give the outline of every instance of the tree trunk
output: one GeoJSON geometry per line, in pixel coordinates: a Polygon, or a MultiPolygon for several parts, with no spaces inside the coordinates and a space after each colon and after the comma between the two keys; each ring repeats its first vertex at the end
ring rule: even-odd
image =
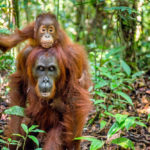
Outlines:
{"type": "Polygon", "coordinates": [[[18,29],[20,26],[19,15],[19,11],[18,0],[12,0],[13,8],[13,15],[15,19],[15,24],[18,29]]]}
{"type": "Polygon", "coordinates": [[[77,4],[77,9],[76,13],[77,11],[76,16],[76,33],[77,31],[76,41],[79,41],[81,37],[79,36],[82,34],[80,34],[83,30],[84,26],[83,28],[84,23],[83,22],[84,8],[84,2],[83,4],[84,0],[77,0],[78,6],[77,4]]]}
{"type": "Polygon", "coordinates": [[[98,42],[101,41],[103,41],[103,36],[105,36],[103,32],[103,26],[105,18],[107,21],[108,16],[106,15],[106,11],[104,9],[106,5],[106,2],[104,1],[95,1],[94,3],[93,1],[93,6],[95,9],[95,16],[93,20],[90,25],[90,27],[88,31],[89,35],[92,35],[88,37],[87,42],[88,43],[94,42],[93,41],[93,40],[98,44],[103,44],[98,42]]]}
{"type": "Polygon", "coordinates": [[[24,6],[26,17],[27,23],[29,23],[30,22],[29,17],[29,13],[28,0],[24,0],[24,6]]]}
{"type": "MultiPolygon", "coordinates": [[[[124,54],[124,58],[127,62],[131,63],[132,61],[132,65],[135,61],[135,42],[136,26],[136,14],[132,12],[131,14],[126,10],[124,11],[120,11],[119,10],[118,15],[120,26],[120,28],[122,35],[121,35],[123,42],[122,44],[126,46],[125,52],[124,54]]],[[[138,10],[137,9],[136,0],[131,1],[133,2],[126,0],[120,0],[119,3],[119,7],[123,6],[128,7],[132,9],[138,10]]]]}

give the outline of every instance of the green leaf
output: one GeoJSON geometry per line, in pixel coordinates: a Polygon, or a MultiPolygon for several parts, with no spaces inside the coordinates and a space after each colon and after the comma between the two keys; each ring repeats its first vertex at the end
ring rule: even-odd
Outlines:
{"type": "Polygon", "coordinates": [[[7,142],[1,139],[0,138],[0,143],[7,144],[7,142]]]}
{"type": "Polygon", "coordinates": [[[35,143],[36,143],[37,146],[39,146],[39,142],[37,138],[35,136],[29,135],[27,136],[35,143]]]}
{"type": "Polygon", "coordinates": [[[3,147],[2,150],[11,150],[9,148],[5,147],[3,147]]]}
{"type": "Polygon", "coordinates": [[[104,144],[104,142],[100,140],[95,139],[91,144],[90,149],[91,150],[97,150],[101,148],[104,144]]]}
{"type": "Polygon", "coordinates": [[[101,130],[106,126],[107,122],[103,120],[100,122],[100,130],[101,130]]]}
{"type": "Polygon", "coordinates": [[[106,53],[106,59],[107,59],[111,56],[115,55],[123,50],[124,50],[125,47],[116,47],[118,48],[114,48],[109,51],[107,55],[106,53]]]}
{"type": "Polygon", "coordinates": [[[34,129],[38,127],[38,125],[33,125],[29,128],[29,132],[30,132],[34,129]]]}
{"type": "Polygon", "coordinates": [[[107,137],[109,138],[117,132],[125,127],[125,126],[124,122],[120,124],[117,122],[115,122],[111,127],[108,132],[107,137]]]}
{"type": "Polygon", "coordinates": [[[19,106],[12,106],[14,107],[10,107],[10,108],[5,110],[4,113],[6,114],[19,116],[24,117],[24,108],[23,108],[19,106]]]}
{"type": "Polygon", "coordinates": [[[142,76],[144,73],[144,71],[140,71],[135,73],[132,75],[132,78],[134,78],[142,76]]]}
{"type": "Polygon", "coordinates": [[[12,140],[10,144],[13,145],[17,145],[19,142],[20,141],[12,140]]]}
{"type": "Polygon", "coordinates": [[[7,139],[9,143],[13,140],[10,138],[7,139]]]}
{"type": "Polygon", "coordinates": [[[134,150],[135,149],[134,146],[133,142],[130,140],[126,138],[122,137],[120,138],[118,138],[111,141],[113,142],[111,143],[116,144],[126,149],[129,148],[133,149],[134,150]]]}
{"type": "Polygon", "coordinates": [[[114,117],[116,116],[106,111],[104,113],[109,116],[114,117]]]}
{"type": "Polygon", "coordinates": [[[147,128],[147,127],[144,123],[139,121],[135,121],[136,124],[144,127],[147,128]]]}
{"type": "Polygon", "coordinates": [[[29,133],[27,125],[23,124],[21,124],[21,126],[26,133],[27,135],[29,133]]]}
{"type": "Polygon", "coordinates": [[[96,94],[102,97],[106,98],[107,97],[105,93],[102,91],[95,91],[95,95],[96,94]]]}
{"type": "Polygon", "coordinates": [[[133,106],[132,100],[131,99],[127,94],[120,91],[116,91],[115,93],[121,96],[125,99],[127,100],[127,102],[133,106]]]}
{"type": "Polygon", "coordinates": [[[119,124],[125,121],[128,116],[129,115],[116,114],[115,115],[116,120],[119,124]]]}
{"type": "Polygon", "coordinates": [[[110,87],[112,91],[114,89],[118,87],[119,87],[120,83],[116,82],[118,81],[114,81],[110,83],[110,87]]]}
{"type": "Polygon", "coordinates": [[[7,28],[4,28],[0,29],[0,34],[10,34],[11,33],[10,30],[6,29],[7,28]]]}
{"type": "Polygon", "coordinates": [[[103,108],[105,111],[107,108],[108,107],[104,104],[99,104],[99,107],[103,108]]]}
{"type": "Polygon", "coordinates": [[[109,84],[108,83],[108,82],[104,80],[103,81],[99,81],[101,82],[95,84],[95,89],[98,89],[103,87],[109,84]]]}
{"type": "Polygon", "coordinates": [[[104,103],[106,101],[104,100],[95,100],[94,105],[104,103]]]}
{"type": "Polygon", "coordinates": [[[125,71],[128,76],[130,76],[131,72],[131,70],[128,64],[123,60],[121,60],[121,65],[124,71],[125,71]]]}
{"type": "Polygon", "coordinates": [[[148,120],[147,118],[148,122],[150,118],[150,114],[148,114],[148,120]]]}
{"type": "Polygon", "coordinates": [[[3,133],[3,130],[0,130],[0,133],[3,133]]]}
{"type": "Polygon", "coordinates": [[[16,136],[23,138],[24,140],[24,136],[23,136],[19,134],[15,134],[15,133],[11,135],[16,136]]]}
{"type": "Polygon", "coordinates": [[[34,129],[36,130],[32,130],[32,132],[45,133],[45,131],[38,129],[34,129]]]}
{"type": "Polygon", "coordinates": [[[84,136],[82,137],[77,137],[73,139],[76,140],[83,140],[81,139],[86,140],[87,140],[91,142],[95,140],[97,138],[92,137],[88,137],[84,136]]]}
{"type": "Polygon", "coordinates": [[[78,137],[74,139],[77,140],[81,140],[81,139],[90,141],[91,143],[90,150],[97,150],[103,146],[104,144],[104,142],[93,137],[78,137]]]}
{"type": "Polygon", "coordinates": [[[135,124],[135,119],[137,118],[133,117],[130,117],[126,119],[125,122],[125,127],[128,131],[130,128],[131,127],[135,124]]]}

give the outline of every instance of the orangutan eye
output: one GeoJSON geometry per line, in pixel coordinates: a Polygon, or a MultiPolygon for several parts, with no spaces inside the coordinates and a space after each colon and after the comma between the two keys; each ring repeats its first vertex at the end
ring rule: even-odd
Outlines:
{"type": "Polygon", "coordinates": [[[42,31],[45,32],[46,31],[43,27],[42,31]]]}
{"type": "Polygon", "coordinates": [[[51,29],[48,31],[52,33],[53,31],[53,29],[51,29]]]}
{"type": "Polygon", "coordinates": [[[56,69],[56,67],[55,66],[51,66],[47,69],[50,71],[55,71],[56,69]]]}
{"type": "Polygon", "coordinates": [[[37,69],[39,71],[44,71],[44,67],[42,66],[38,66],[37,69]]]}
{"type": "Polygon", "coordinates": [[[50,26],[49,28],[49,32],[52,33],[56,32],[55,31],[55,30],[54,26],[50,26]]]}

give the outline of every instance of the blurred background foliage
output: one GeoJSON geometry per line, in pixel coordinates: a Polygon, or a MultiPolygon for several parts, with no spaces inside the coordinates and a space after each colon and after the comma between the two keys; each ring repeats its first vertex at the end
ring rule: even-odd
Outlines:
{"type": "MultiPolygon", "coordinates": [[[[93,97],[92,101],[94,102],[97,114],[90,122],[93,122],[98,115],[98,119],[107,115],[102,112],[109,112],[114,109],[126,109],[129,104],[133,107],[134,104],[129,94],[134,89],[133,84],[137,78],[142,77],[143,73],[150,74],[150,4],[149,0],[64,0],[0,0],[0,34],[8,34],[13,32],[17,28],[21,29],[30,22],[34,21],[36,16],[41,13],[49,11],[53,12],[57,17],[58,21],[68,34],[72,40],[85,46],[87,53],[88,53],[94,87],[92,91],[93,97]]],[[[15,58],[18,52],[23,48],[23,44],[5,54],[0,53],[0,68],[1,72],[5,70],[14,70],[15,62],[15,58]]]]}

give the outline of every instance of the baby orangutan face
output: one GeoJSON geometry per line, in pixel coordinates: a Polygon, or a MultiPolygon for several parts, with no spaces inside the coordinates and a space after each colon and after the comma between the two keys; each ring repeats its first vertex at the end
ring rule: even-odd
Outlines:
{"type": "Polygon", "coordinates": [[[52,47],[53,43],[54,45],[54,41],[55,27],[52,25],[41,25],[39,29],[39,35],[40,41],[39,41],[41,46],[44,48],[48,48],[52,47]]]}
{"type": "Polygon", "coordinates": [[[57,27],[58,25],[55,19],[56,18],[51,18],[50,16],[46,16],[43,18],[37,18],[36,23],[37,28],[35,31],[36,32],[38,33],[35,33],[38,44],[44,48],[51,48],[56,40],[57,40],[57,27]]]}

